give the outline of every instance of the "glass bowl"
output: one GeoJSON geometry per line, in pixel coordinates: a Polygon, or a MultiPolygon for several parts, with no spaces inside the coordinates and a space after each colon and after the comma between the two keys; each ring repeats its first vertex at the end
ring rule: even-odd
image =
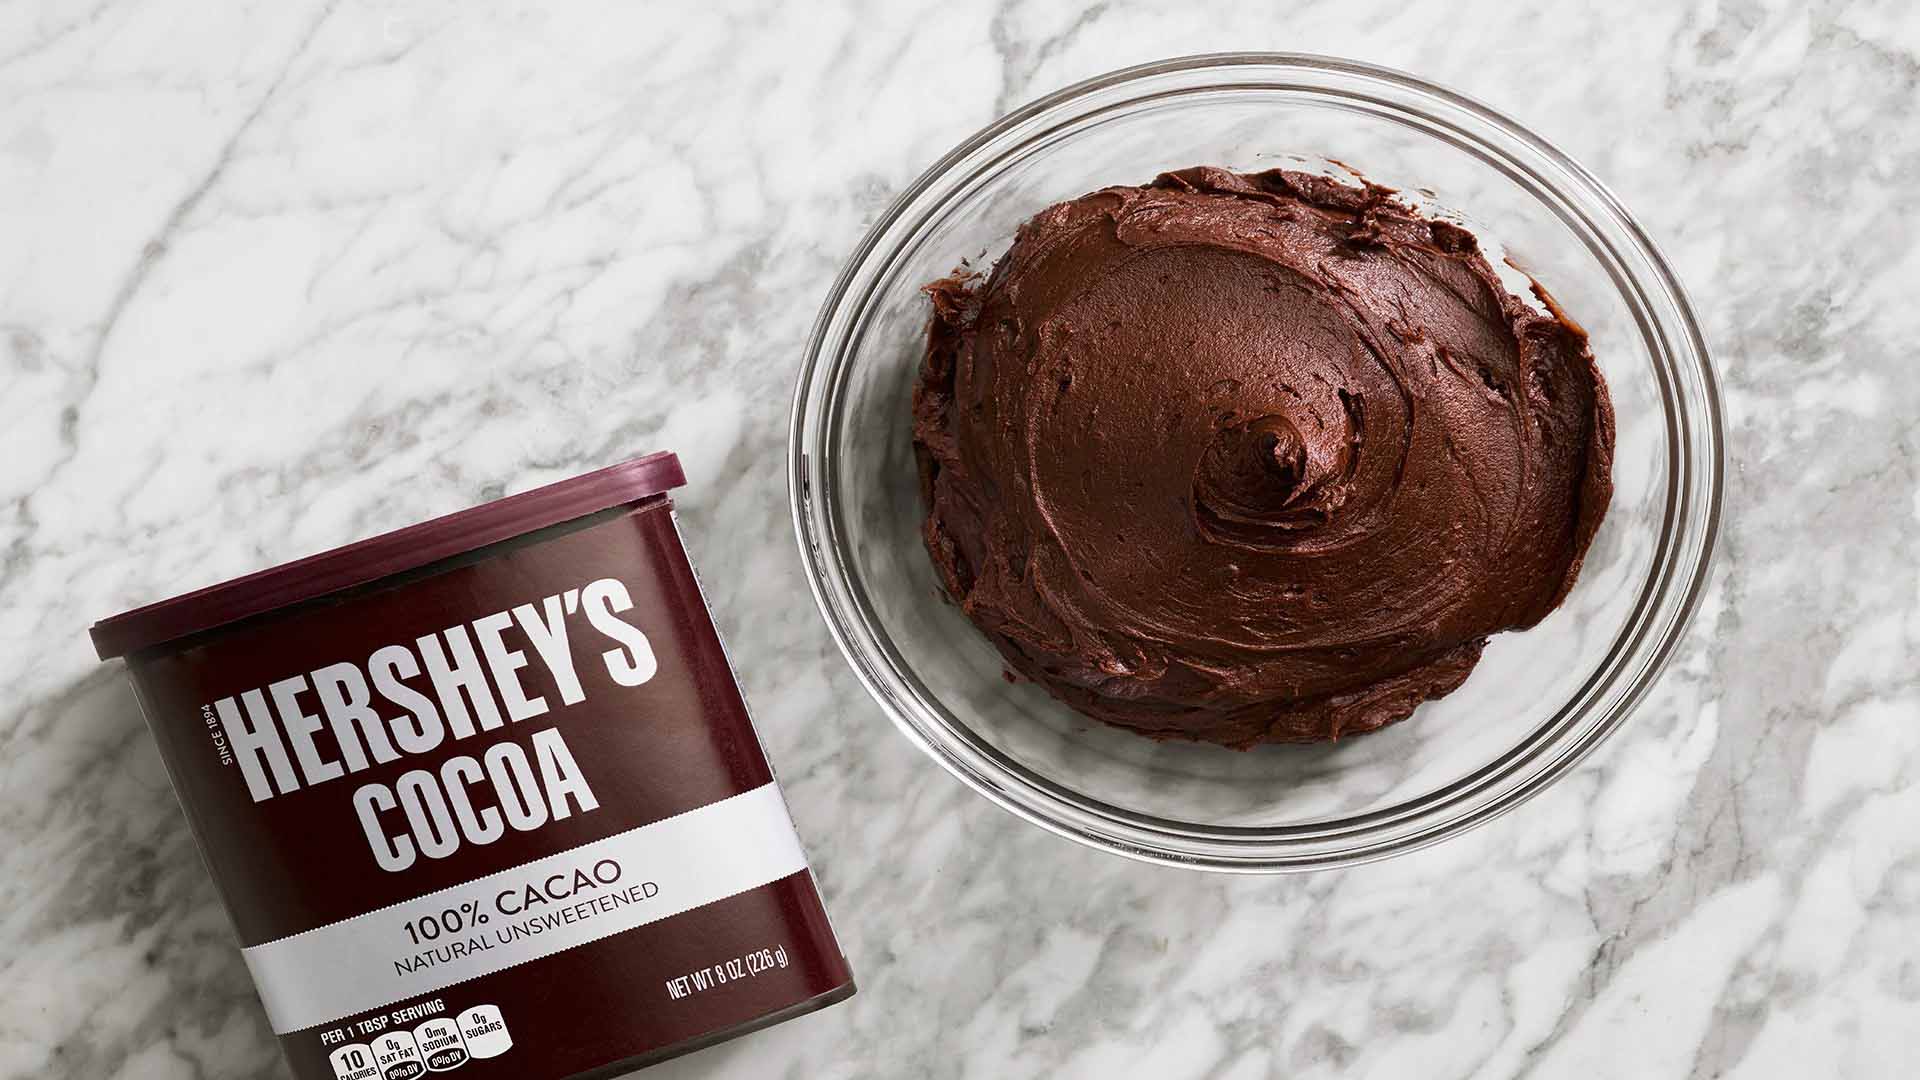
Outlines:
{"type": "Polygon", "coordinates": [[[816,602],[858,677],[909,738],[966,784],[1026,820],[1091,846],[1154,862],[1231,871],[1274,872],[1348,865],[1418,848],[1490,820],[1555,781],[1618,727],[1656,678],[1699,600],[1714,542],[1723,476],[1719,403],[1708,355],[1682,287],[1638,224],[1595,177],[1536,135],[1472,100],[1398,72],[1343,60],[1300,55],[1236,54],[1175,59],[1097,77],[1032,103],[975,134],[920,176],[876,221],[838,278],[811,335],[794,402],[789,463],[794,522],[816,602]],[[1047,205],[1116,183],[1144,183],[1162,170],[1207,163],[1248,171],[1283,165],[1334,170],[1338,161],[1475,231],[1498,266],[1503,256],[1541,282],[1588,331],[1619,419],[1613,503],[1566,604],[1530,631],[1495,635],[1465,686],[1385,730],[1328,744],[1235,750],[1147,739],[1085,719],[1031,684],[1005,681],[1000,655],[943,595],[923,547],[909,403],[930,310],[920,288],[966,259],[983,270],[1007,248],[1018,224],[1047,205]]]}

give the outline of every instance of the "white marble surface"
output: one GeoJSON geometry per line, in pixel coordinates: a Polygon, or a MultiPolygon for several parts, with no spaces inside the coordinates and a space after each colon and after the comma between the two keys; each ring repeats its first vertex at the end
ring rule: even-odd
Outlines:
{"type": "Polygon", "coordinates": [[[1190,5],[882,3],[604,5],[12,0],[0,6],[0,835],[0,1075],[157,1078],[279,1076],[275,1048],[120,670],[91,659],[85,624],[132,604],[656,447],[677,447],[691,465],[687,526],[862,985],[853,1002],[648,1073],[664,1077],[1907,1077],[1920,1059],[1920,479],[1916,471],[1920,18],[1904,3],[1469,4],[1339,0],[1215,14],[1190,5]],[[973,796],[898,739],[843,666],[804,594],[780,469],[791,374],[826,281],[879,206],[945,148],[1011,105],[1096,71],[1174,53],[1257,48],[1334,52],[1409,68],[1506,109],[1586,162],[1636,209],[1691,287],[1725,381],[1731,467],[1722,558],[1694,632],[1653,698],[1600,755],[1520,812],[1436,849],[1361,870],[1287,879],[1231,879],[1139,866],[1041,834],[973,796]]]}

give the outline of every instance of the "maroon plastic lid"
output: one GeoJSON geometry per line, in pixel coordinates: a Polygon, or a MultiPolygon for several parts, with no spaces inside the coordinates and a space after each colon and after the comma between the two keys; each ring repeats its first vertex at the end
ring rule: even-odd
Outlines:
{"type": "Polygon", "coordinates": [[[686,482],[676,454],[662,451],[333,549],[109,617],[94,624],[89,632],[101,659],[109,659],[289,605],[306,601],[603,510],[663,493],[686,482]]]}

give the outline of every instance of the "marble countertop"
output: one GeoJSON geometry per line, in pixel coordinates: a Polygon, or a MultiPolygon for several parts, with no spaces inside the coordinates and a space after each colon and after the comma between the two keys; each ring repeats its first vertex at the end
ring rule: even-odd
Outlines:
{"type": "Polygon", "coordinates": [[[1205,15],[1185,5],[974,3],[563,5],[18,0],[0,7],[0,927],[0,1077],[224,1078],[280,1075],[275,1046],[121,670],[92,659],[85,625],[121,608],[658,447],[678,448],[694,476],[682,504],[694,548],[862,987],[854,1001],[647,1073],[667,1077],[1906,1077],[1920,1055],[1920,478],[1916,474],[1920,147],[1920,18],[1901,2],[1629,4],[1322,2],[1205,15]],[[1724,381],[1730,467],[1721,558],[1693,632],[1652,698],[1598,756],[1521,811],[1434,849],[1361,869],[1282,879],[1235,879],[1138,865],[1051,837],[986,804],[898,739],[846,669],[807,598],[786,512],[783,458],[791,377],[827,280],[885,201],[950,145],[1014,104],[1101,70],[1177,53],[1265,48],[1345,54],[1418,72],[1504,109],[1584,161],[1634,208],[1690,286],[1724,381]]]}

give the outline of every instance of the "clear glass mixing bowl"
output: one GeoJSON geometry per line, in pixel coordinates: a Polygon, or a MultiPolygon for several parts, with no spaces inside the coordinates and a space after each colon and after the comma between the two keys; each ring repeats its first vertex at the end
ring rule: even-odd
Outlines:
{"type": "Polygon", "coordinates": [[[1398,72],[1342,60],[1299,55],[1235,54],[1177,59],[1100,76],[1023,107],[964,142],[915,181],[873,225],[833,287],[809,342],[793,408],[790,469],[794,521],[816,601],[857,675],[910,739],[964,782],[1020,817],[1083,843],[1140,859],[1226,871],[1285,871],[1351,864],[1413,849],[1490,820],[1561,776],[1619,725],[1657,676],[1700,597],[1715,536],[1723,469],[1718,397],[1708,355],[1682,287],[1642,229],[1598,179],[1536,135],[1474,101],[1398,72]],[[930,308],[919,288],[967,259],[984,269],[1005,250],[1020,222],[1053,202],[1187,165],[1330,167],[1340,161],[1465,225],[1546,287],[1588,331],[1618,414],[1615,500],[1568,602],[1533,630],[1496,636],[1465,686],[1387,730],[1326,745],[1265,747],[1245,752],[1149,740],[1084,719],[1030,684],[1004,681],[1000,656],[942,595],[917,532],[922,517],[908,405],[930,308]]]}

